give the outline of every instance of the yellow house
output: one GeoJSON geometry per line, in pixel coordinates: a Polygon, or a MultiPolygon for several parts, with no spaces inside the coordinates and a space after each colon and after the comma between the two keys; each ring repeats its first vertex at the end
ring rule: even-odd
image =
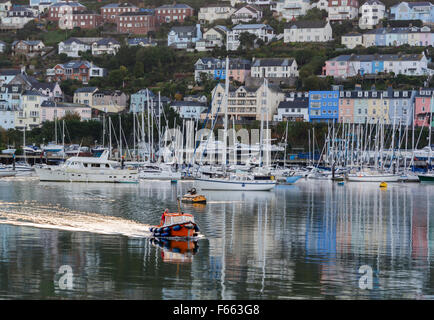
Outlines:
{"type": "Polygon", "coordinates": [[[389,100],[381,97],[377,97],[379,98],[372,98],[368,100],[368,118],[371,123],[375,123],[375,122],[379,121],[379,123],[390,124],[389,113],[389,100]]]}
{"type": "Polygon", "coordinates": [[[36,91],[25,91],[21,97],[21,105],[19,109],[15,113],[15,124],[16,129],[24,130],[22,129],[30,130],[41,125],[41,115],[40,117],[41,109],[41,103],[49,99],[49,97],[40,93],[36,91]]]}

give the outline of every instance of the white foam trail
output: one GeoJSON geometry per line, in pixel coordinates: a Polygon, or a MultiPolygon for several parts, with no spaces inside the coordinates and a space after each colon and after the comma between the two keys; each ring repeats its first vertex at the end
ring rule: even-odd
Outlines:
{"type": "MultiPolygon", "coordinates": [[[[0,224],[8,224],[18,226],[24,226],[48,229],[54,229],[68,231],[90,232],[93,233],[113,235],[122,235],[130,237],[151,238],[152,234],[150,230],[151,225],[139,223],[121,218],[93,213],[83,212],[62,208],[59,204],[55,205],[43,205],[33,201],[27,201],[19,203],[15,202],[6,202],[0,201],[0,224]]],[[[195,239],[205,238],[202,234],[199,234],[195,239]]]]}
{"type": "Polygon", "coordinates": [[[0,201],[0,223],[21,226],[27,226],[72,231],[78,231],[104,234],[123,235],[131,237],[150,237],[151,233],[149,231],[150,225],[144,224],[121,218],[85,212],[76,211],[63,208],[58,205],[52,206],[29,202],[16,203],[12,202],[4,202],[0,201]]]}

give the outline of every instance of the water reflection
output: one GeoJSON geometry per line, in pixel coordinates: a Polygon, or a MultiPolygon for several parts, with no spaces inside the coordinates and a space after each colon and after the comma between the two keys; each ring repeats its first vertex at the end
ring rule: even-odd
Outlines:
{"type": "MultiPolygon", "coordinates": [[[[198,242],[200,250],[192,243],[157,243],[148,239],[122,236],[40,229],[0,224],[0,298],[11,297],[40,298],[55,297],[86,298],[169,299],[279,299],[302,298],[429,298],[433,293],[432,245],[433,237],[432,215],[434,189],[433,185],[405,184],[389,184],[388,190],[380,190],[376,184],[370,185],[351,183],[340,186],[334,183],[302,180],[295,185],[279,187],[273,192],[204,192],[208,202],[206,206],[183,206],[185,212],[193,213],[206,239],[198,242]],[[71,265],[74,272],[74,290],[62,291],[53,281],[60,265],[71,265]],[[371,266],[375,275],[373,290],[362,290],[358,288],[359,267],[363,265],[371,266]]],[[[0,182],[0,198],[7,210],[13,210],[11,203],[26,203],[32,207],[48,201],[59,206],[59,212],[65,209],[126,219],[152,224],[160,218],[162,208],[177,209],[176,198],[191,189],[192,183],[142,183],[138,186],[77,184],[59,184],[12,182],[0,182]]]]}

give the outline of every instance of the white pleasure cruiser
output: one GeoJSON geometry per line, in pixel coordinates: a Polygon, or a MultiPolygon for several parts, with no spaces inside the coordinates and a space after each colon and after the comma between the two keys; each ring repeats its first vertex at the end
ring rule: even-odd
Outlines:
{"type": "Polygon", "coordinates": [[[120,164],[115,161],[108,160],[108,151],[106,150],[99,158],[95,157],[72,157],[66,160],[63,165],[57,167],[49,166],[51,167],[34,168],[41,181],[79,182],[92,182],[115,183],[139,183],[138,170],[122,169],[120,164]]]}

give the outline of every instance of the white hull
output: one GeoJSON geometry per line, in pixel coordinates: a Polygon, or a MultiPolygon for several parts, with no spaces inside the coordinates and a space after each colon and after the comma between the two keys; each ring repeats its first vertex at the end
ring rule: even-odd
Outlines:
{"type": "Polygon", "coordinates": [[[397,182],[401,179],[399,175],[387,174],[382,174],[384,175],[378,174],[380,175],[348,175],[347,180],[353,182],[397,182]]]}
{"type": "Polygon", "coordinates": [[[16,171],[10,170],[6,170],[2,169],[4,170],[0,170],[0,177],[11,177],[16,175],[17,173],[16,171]]]}
{"type": "Polygon", "coordinates": [[[136,170],[118,170],[117,169],[111,170],[86,170],[68,169],[60,168],[56,169],[48,168],[36,168],[36,173],[39,177],[40,181],[76,182],[87,182],[110,183],[138,183],[138,175],[136,170]]]}
{"type": "Polygon", "coordinates": [[[236,191],[268,191],[274,189],[276,181],[259,180],[255,181],[240,181],[225,179],[196,179],[197,187],[203,190],[213,190],[236,191]]]}
{"type": "Polygon", "coordinates": [[[180,180],[181,178],[181,173],[177,172],[166,172],[162,171],[164,172],[140,172],[139,175],[140,179],[151,180],[180,180]]]}

